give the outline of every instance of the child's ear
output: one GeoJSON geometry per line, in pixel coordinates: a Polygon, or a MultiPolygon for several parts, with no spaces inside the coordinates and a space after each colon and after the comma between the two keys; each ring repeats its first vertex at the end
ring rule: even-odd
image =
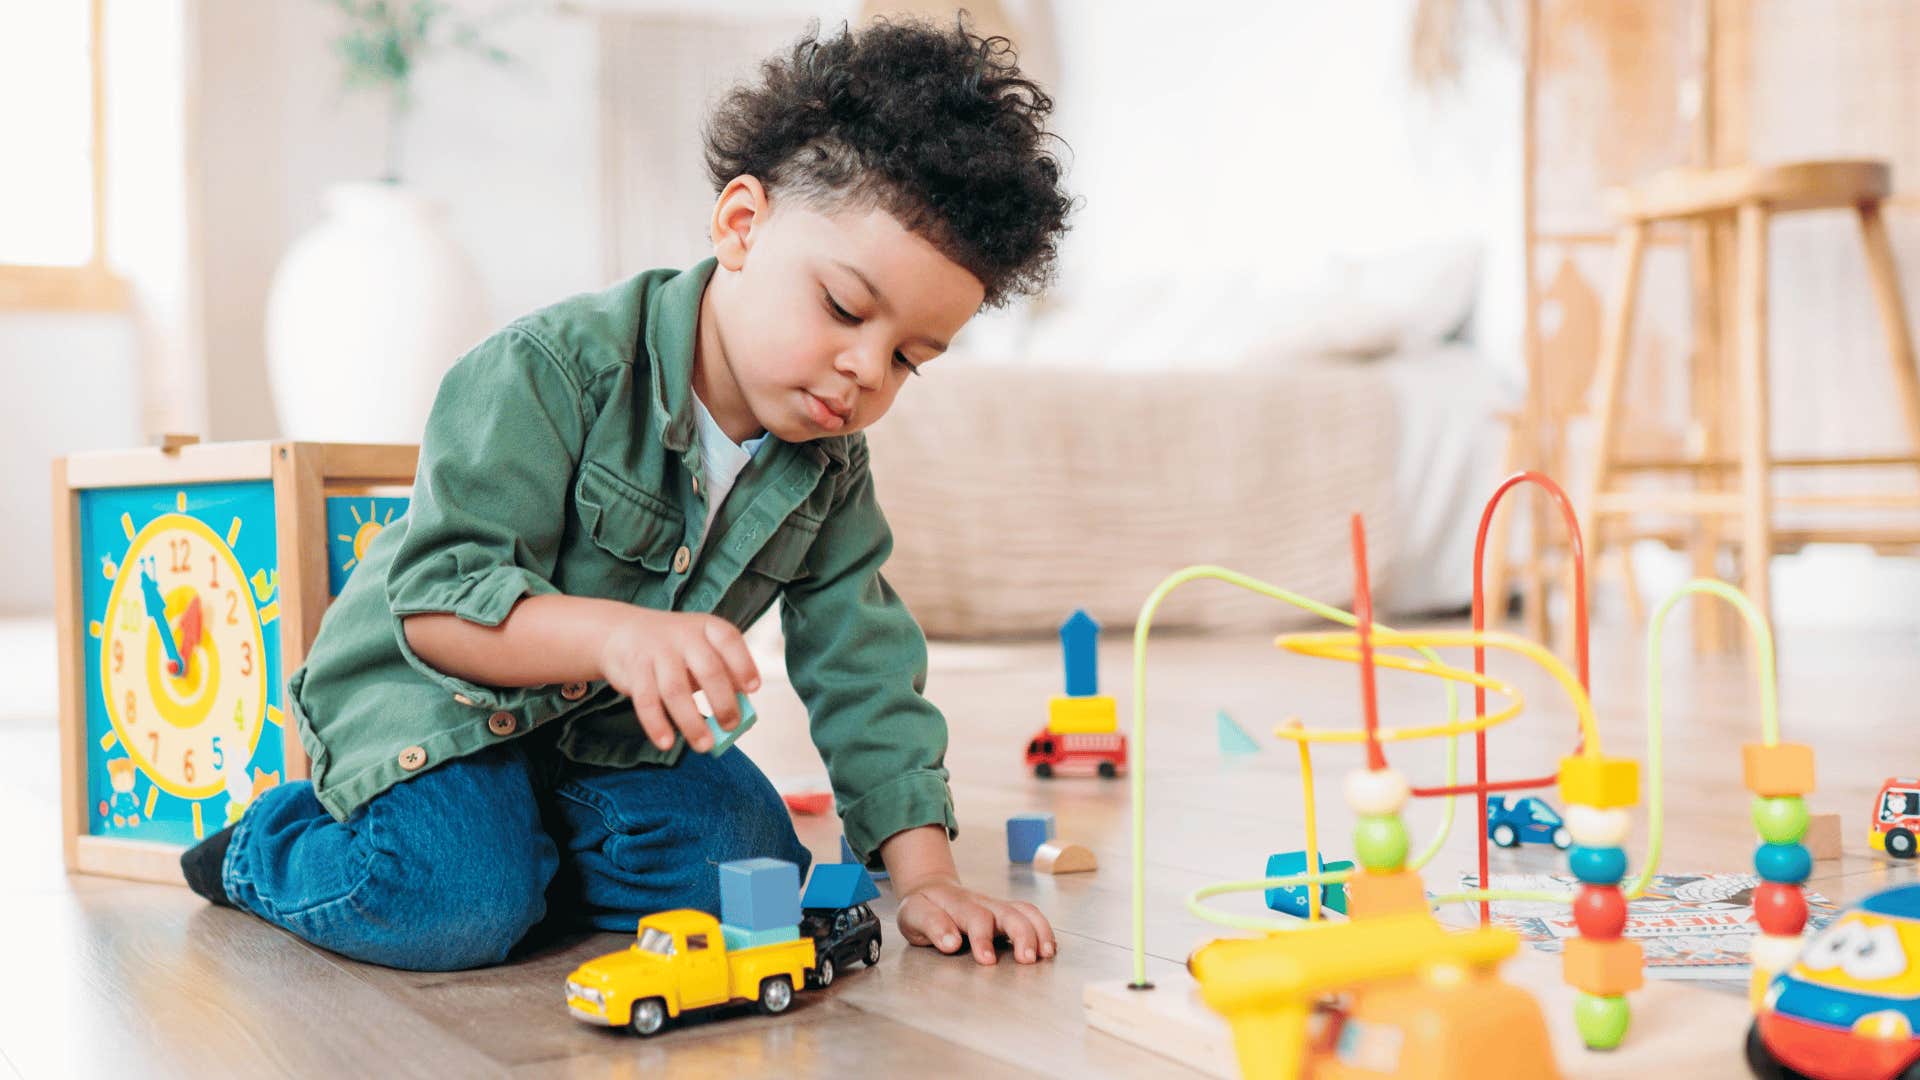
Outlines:
{"type": "Polygon", "coordinates": [[[769,209],[767,194],[761,182],[751,175],[741,175],[730,181],[717,197],[710,224],[710,232],[716,258],[720,265],[731,272],[740,270],[753,243],[756,228],[763,223],[769,209]]]}

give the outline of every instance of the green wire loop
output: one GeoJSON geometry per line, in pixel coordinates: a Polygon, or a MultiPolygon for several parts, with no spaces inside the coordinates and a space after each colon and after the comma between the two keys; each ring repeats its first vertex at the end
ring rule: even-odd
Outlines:
{"type": "MultiPolygon", "coordinates": [[[[1146,985],[1144,821],[1144,747],[1146,684],[1146,647],[1153,617],[1168,595],[1178,586],[1195,580],[1214,579],[1281,601],[1343,626],[1357,627],[1356,615],[1219,566],[1201,565],[1182,569],[1162,581],[1146,598],[1135,626],[1133,664],[1134,702],[1129,757],[1133,826],[1132,851],[1132,936],[1133,984],[1146,985]]],[[[1292,928],[1292,924],[1253,916],[1237,916],[1197,906],[1198,900],[1221,892],[1346,881],[1349,871],[1233,883],[1237,888],[1209,885],[1188,898],[1187,908],[1202,919],[1233,928],[1267,930],[1292,928]]],[[[1421,868],[1437,855],[1453,825],[1457,796],[1447,796],[1440,825],[1430,843],[1411,864],[1414,869],[1421,868]]],[[[1449,738],[1447,748],[1446,785],[1453,786],[1457,776],[1457,739],[1449,738]]],[[[1449,724],[1457,722],[1460,704],[1454,682],[1444,682],[1449,724]]],[[[1433,650],[1421,646],[1414,650],[1437,665],[1443,662],[1433,650]]]]}
{"type": "Polygon", "coordinates": [[[1625,895],[1630,900],[1642,896],[1658,867],[1663,837],[1663,727],[1662,720],[1661,645],[1665,622],[1672,609],[1687,595],[1706,593],[1727,601],[1741,613],[1753,635],[1760,667],[1763,742],[1770,746],[1778,744],[1778,711],[1773,638],[1766,619],[1747,596],[1735,587],[1714,579],[1695,579],[1678,588],[1663,601],[1650,616],[1647,639],[1647,706],[1649,781],[1648,804],[1649,847],[1646,862],[1625,895]]]}

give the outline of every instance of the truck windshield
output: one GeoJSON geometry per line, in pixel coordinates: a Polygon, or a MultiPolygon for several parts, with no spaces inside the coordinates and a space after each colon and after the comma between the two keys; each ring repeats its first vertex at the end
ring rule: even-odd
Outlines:
{"type": "Polygon", "coordinates": [[[664,956],[672,956],[674,952],[672,935],[657,928],[649,927],[643,930],[637,946],[640,950],[664,956]]]}

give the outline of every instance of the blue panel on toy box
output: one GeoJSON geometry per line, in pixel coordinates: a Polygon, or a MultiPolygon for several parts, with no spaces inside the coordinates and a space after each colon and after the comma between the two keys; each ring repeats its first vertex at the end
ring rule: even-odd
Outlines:
{"type": "Polygon", "coordinates": [[[231,823],[258,792],[284,779],[285,769],[275,506],[271,481],[252,481],[91,489],[78,492],[82,625],[73,629],[85,666],[87,833],[184,846],[231,823]],[[177,653],[184,668],[171,671],[167,659],[177,653]]]}
{"type": "Polygon", "coordinates": [[[755,931],[723,923],[721,929],[724,942],[728,950],[733,951],[799,940],[799,928],[797,924],[755,931]]]}
{"type": "Polygon", "coordinates": [[[719,866],[721,902],[721,922],[753,932],[798,924],[800,917],[800,885],[798,867],[793,863],[771,858],[755,858],[724,863],[719,866]]]}
{"type": "Polygon", "coordinates": [[[325,499],[329,597],[338,597],[353,570],[365,556],[366,548],[378,534],[405,514],[410,502],[409,498],[362,496],[330,496],[325,499]]]}
{"type": "Polygon", "coordinates": [[[1059,632],[1062,643],[1065,672],[1065,692],[1067,696],[1090,696],[1098,694],[1097,648],[1100,625],[1083,610],[1076,610],[1061,626],[1059,632]]]}
{"type": "MultiPolygon", "coordinates": [[[[841,862],[859,864],[859,860],[843,834],[840,838],[841,862]]],[[[883,865],[865,867],[875,881],[888,880],[888,874],[883,865]]]]}
{"type": "Polygon", "coordinates": [[[1013,863],[1032,863],[1037,848],[1055,837],[1055,819],[1051,813],[1033,813],[1017,815],[1008,819],[1006,829],[1009,860],[1013,863]]]}
{"type": "Polygon", "coordinates": [[[802,909],[843,909],[879,897],[879,891],[865,868],[856,863],[815,863],[802,898],[802,909]]]}
{"type": "MultiPolygon", "coordinates": [[[[1268,888],[1265,892],[1266,905],[1272,910],[1304,918],[1308,917],[1310,910],[1307,886],[1268,888]]],[[[1266,877],[1288,877],[1305,873],[1307,862],[1305,852],[1296,851],[1276,854],[1268,858],[1266,877]]],[[[1344,914],[1348,908],[1345,883],[1321,885],[1322,908],[1344,914]]],[[[1352,869],[1354,864],[1347,860],[1326,862],[1323,857],[1317,860],[1322,873],[1352,869]]]]}

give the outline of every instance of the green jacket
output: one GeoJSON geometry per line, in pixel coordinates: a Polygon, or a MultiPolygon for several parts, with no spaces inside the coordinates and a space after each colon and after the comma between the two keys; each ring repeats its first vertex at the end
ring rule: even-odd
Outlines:
{"type": "Polygon", "coordinates": [[[406,615],[446,611],[480,625],[499,625],[522,596],[551,593],[612,598],[655,609],[711,612],[744,629],[780,599],[789,676],[806,705],[851,847],[863,860],[898,830],[935,823],[956,831],[945,767],[945,719],[922,694],[926,673],[925,636],[879,572],[892,547],[860,435],[789,445],[771,437],[737,481],[703,545],[705,509],[690,378],[700,302],[713,262],[683,272],[651,271],[603,292],[572,298],[517,321],[470,351],[445,377],[428,420],[409,511],[374,539],[326,617],[305,663],[290,679],[290,697],[320,803],[341,820],[413,773],[540,730],[570,760],[614,767],[677,762],[685,743],[663,752],[647,740],[626,697],[602,682],[517,688],[478,685],[440,672],[412,653],[401,627],[406,615]]]}

